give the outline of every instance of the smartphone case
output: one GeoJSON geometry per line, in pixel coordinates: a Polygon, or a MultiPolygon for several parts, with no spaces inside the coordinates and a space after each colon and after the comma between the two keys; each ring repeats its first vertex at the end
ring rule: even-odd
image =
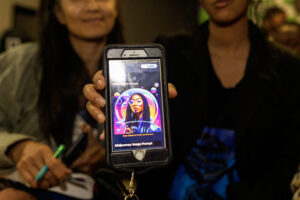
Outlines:
{"type": "Polygon", "coordinates": [[[169,117],[168,94],[167,72],[166,65],[165,54],[165,50],[163,46],[159,44],[152,44],[130,45],[117,45],[109,45],[105,47],[103,54],[103,62],[104,76],[106,79],[106,83],[105,96],[107,103],[105,109],[106,118],[105,127],[106,155],[106,160],[109,165],[114,168],[121,170],[132,170],[140,168],[149,168],[163,166],[168,165],[172,158],[171,140],[170,127],[169,117]],[[137,57],[125,58],[128,59],[161,59],[161,68],[162,98],[164,110],[164,119],[165,139],[166,149],[148,149],[145,156],[143,160],[140,161],[135,158],[132,151],[112,152],[112,140],[111,136],[112,132],[110,124],[112,119],[110,109],[110,93],[108,67],[108,61],[111,59],[122,59],[122,54],[124,50],[137,50],[135,49],[145,50],[147,53],[147,57],[137,57]]]}

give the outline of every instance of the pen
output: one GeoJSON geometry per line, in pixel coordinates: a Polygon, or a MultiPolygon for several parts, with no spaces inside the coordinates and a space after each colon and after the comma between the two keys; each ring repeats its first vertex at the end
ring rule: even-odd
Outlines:
{"type": "MultiPolygon", "coordinates": [[[[45,164],[38,173],[35,178],[35,181],[38,181],[42,179],[48,170],[48,166],[45,164]]],[[[62,154],[65,149],[65,146],[61,144],[60,146],[59,144],[59,146],[55,152],[53,156],[55,158],[59,158],[62,154]]]]}

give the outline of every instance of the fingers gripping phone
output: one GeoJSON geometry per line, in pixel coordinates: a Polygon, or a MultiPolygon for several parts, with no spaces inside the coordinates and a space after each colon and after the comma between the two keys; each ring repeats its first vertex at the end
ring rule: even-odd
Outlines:
{"type": "Polygon", "coordinates": [[[168,89],[166,79],[165,50],[161,45],[155,44],[148,44],[146,45],[111,45],[106,47],[104,51],[104,73],[107,83],[105,94],[107,103],[105,109],[106,117],[105,132],[107,156],[108,163],[115,168],[131,168],[160,166],[168,164],[171,158],[171,152],[168,109],[168,89]]]}

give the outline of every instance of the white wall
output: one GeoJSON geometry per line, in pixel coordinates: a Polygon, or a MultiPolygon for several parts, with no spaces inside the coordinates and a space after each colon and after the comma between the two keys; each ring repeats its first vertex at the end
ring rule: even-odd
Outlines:
{"type": "Polygon", "coordinates": [[[39,0],[0,0],[0,36],[2,35],[4,31],[12,27],[13,25],[13,16],[14,6],[17,5],[18,5],[33,9],[37,9],[39,4],[39,0]]]}

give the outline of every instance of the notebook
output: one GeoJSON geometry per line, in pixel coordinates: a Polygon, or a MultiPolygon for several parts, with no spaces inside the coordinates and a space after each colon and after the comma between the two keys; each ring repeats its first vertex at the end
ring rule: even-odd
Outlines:
{"type": "MultiPolygon", "coordinates": [[[[88,175],[80,173],[72,173],[63,184],[49,188],[48,187],[48,191],[54,192],[60,194],[70,197],[76,198],[84,200],[88,200],[93,199],[93,191],[95,182],[92,177],[88,175]]],[[[1,177],[17,182],[22,183],[27,186],[29,186],[22,177],[17,170],[7,175],[1,177]]]]}

